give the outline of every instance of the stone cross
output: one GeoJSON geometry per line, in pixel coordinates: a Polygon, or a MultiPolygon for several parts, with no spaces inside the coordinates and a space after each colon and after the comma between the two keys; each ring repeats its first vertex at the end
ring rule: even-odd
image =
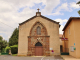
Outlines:
{"type": "Polygon", "coordinates": [[[40,9],[38,7],[37,11],[38,9],[38,13],[40,9]]]}

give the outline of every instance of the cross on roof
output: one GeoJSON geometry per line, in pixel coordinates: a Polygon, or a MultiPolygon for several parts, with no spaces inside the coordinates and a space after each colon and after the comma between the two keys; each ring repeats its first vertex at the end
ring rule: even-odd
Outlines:
{"type": "Polygon", "coordinates": [[[37,11],[38,9],[38,13],[40,9],[38,7],[37,11]]]}

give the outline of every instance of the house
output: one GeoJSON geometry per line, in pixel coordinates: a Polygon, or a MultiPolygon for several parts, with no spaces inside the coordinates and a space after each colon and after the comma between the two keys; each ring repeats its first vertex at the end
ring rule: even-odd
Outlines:
{"type": "Polygon", "coordinates": [[[79,58],[80,58],[80,17],[70,17],[67,23],[66,24],[63,29],[64,33],[65,34],[63,34],[65,38],[68,38],[68,42],[67,40],[65,45],[67,45],[64,47],[69,48],[69,54],[74,57],[79,58]]]}

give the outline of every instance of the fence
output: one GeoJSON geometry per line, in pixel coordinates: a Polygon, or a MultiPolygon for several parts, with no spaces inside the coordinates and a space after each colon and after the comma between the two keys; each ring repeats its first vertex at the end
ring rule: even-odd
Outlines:
{"type": "Polygon", "coordinates": [[[69,55],[69,48],[62,48],[61,50],[60,48],[61,55],[69,55]]]}

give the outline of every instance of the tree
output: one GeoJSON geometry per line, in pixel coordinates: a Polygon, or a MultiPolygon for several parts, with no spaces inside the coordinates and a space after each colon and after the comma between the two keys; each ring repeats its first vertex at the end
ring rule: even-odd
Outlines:
{"type": "Polygon", "coordinates": [[[79,16],[80,14],[80,9],[78,12],[79,16]]]}
{"type": "Polygon", "coordinates": [[[2,39],[4,38],[1,36],[0,37],[0,49],[1,51],[3,47],[4,49],[7,45],[7,41],[2,39]]]}
{"type": "MultiPolygon", "coordinates": [[[[80,4],[80,2],[79,0],[76,4],[80,4]]],[[[80,9],[78,12],[79,16],[80,14],[80,9]]],[[[80,6],[80,5],[79,5],[79,6],[80,6]]]]}
{"type": "Polygon", "coordinates": [[[2,48],[2,40],[3,40],[2,36],[0,36],[0,51],[2,48]]]}
{"type": "Polygon", "coordinates": [[[80,1],[78,1],[77,4],[80,4],[80,1]]]}
{"type": "Polygon", "coordinates": [[[9,40],[9,46],[17,45],[18,44],[18,40],[19,30],[17,27],[13,32],[9,40]]]}

